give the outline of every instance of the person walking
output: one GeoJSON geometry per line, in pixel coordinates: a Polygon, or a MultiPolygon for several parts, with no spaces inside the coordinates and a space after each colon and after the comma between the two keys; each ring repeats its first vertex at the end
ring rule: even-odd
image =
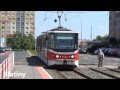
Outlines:
{"type": "Polygon", "coordinates": [[[104,54],[101,49],[99,49],[98,56],[98,67],[102,67],[103,64],[104,54]]]}

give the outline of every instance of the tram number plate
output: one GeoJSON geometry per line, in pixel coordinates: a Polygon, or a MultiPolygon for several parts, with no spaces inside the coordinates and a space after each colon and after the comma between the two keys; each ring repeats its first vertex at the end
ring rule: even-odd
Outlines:
{"type": "Polygon", "coordinates": [[[68,58],[68,56],[62,56],[62,58],[68,58]]]}

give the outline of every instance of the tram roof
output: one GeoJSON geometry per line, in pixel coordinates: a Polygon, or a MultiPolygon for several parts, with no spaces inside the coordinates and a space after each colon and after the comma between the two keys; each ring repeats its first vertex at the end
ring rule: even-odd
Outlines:
{"type": "Polygon", "coordinates": [[[75,32],[69,29],[61,27],[57,27],[59,28],[55,28],[48,31],[48,33],[78,33],[76,32],[75,32]]]}

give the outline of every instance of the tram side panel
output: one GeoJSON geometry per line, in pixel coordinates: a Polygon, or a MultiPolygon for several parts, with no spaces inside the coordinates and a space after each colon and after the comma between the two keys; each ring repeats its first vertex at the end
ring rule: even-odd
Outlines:
{"type": "Polygon", "coordinates": [[[37,40],[37,48],[38,46],[37,50],[38,56],[46,65],[48,63],[47,58],[47,49],[46,36],[44,35],[42,35],[38,37],[37,40]]]}

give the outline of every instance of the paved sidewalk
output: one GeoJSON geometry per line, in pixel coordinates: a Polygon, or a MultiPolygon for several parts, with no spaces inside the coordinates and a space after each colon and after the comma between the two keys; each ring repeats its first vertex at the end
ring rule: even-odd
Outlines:
{"type": "Polygon", "coordinates": [[[17,73],[24,73],[24,75],[17,75],[13,77],[9,77],[12,79],[43,79],[43,78],[39,73],[34,66],[20,65],[15,65],[14,69],[12,73],[16,72],[17,73]]]}
{"type": "Polygon", "coordinates": [[[10,79],[52,79],[50,75],[47,73],[43,67],[44,66],[40,59],[36,57],[32,56],[30,56],[25,52],[19,51],[21,52],[15,52],[15,65],[13,71],[10,73],[7,74],[10,76],[10,79]]]}

